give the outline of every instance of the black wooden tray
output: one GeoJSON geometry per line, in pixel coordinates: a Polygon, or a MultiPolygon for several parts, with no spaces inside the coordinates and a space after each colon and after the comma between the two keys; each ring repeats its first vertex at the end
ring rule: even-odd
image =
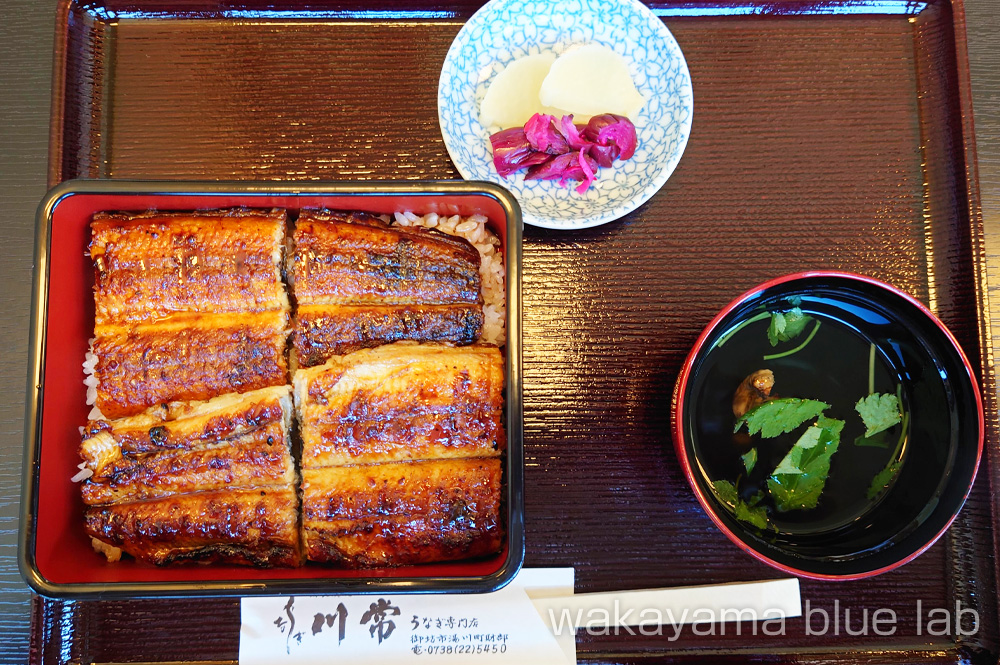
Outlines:
{"type": "MultiPolygon", "coordinates": [[[[766,278],[807,269],[846,269],[888,281],[920,298],[951,328],[979,373],[987,410],[986,457],[967,505],[945,537],[917,560],[891,573],[858,583],[802,581],[803,606],[841,619],[823,633],[820,614],[788,621],[782,636],[753,635],[751,624],[716,626],[713,634],[578,635],[579,658],[604,661],[995,662],[1000,652],[995,565],[997,406],[985,301],[985,260],[975,167],[963,10],[960,0],[684,1],[651,3],[680,42],[692,74],[695,103],[693,131],[680,166],[654,199],[616,223],[573,234],[526,228],[523,249],[526,566],[575,566],[578,592],[766,579],[776,574],[734,547],[702,513],[676,463],[669,435],[670,394],[681,362],[703,326],[727,301],[766,278]],[[970,622],[929,634],[929,610],[955,610],[956,604],[979,615],[975,633],[970,622]],[[896,616],[892,635],[859,630],[862,614],[885,608],[896,616]]],[[[435,119],[437,80],[445,54],[458,29],[480,4],[409,1],[379,7],[346,1],[107,0],[102,2],[64,0],[58,22],[51,166],[52,183],[74,177],[196,179],[309,179],[456,178],[435,119]]],[[[238,654],[238,601],[194,600],[35,604],[32,655],[35,662],[233,662],[238,654]]]]}

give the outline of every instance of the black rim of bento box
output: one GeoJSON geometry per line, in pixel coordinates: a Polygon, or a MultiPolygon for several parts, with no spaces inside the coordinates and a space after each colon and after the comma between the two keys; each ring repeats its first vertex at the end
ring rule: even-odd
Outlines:
{"type": "Polygon", "coordinates": [[[218,182],[114,180],[70,180],[54,187],[42,200],[37,210],[29,346],[30,353],[27,383],[18,560],[21,575],[32,589],[43,596],[66,599],[102,599],[156,597],[281,595],[291,593],[349,594],[388,591],[395,593],[482,593],[498,590],[514,579],[524,560],[524,478],[521,343],[521,252],[522,222],[520,208],[510,192],[493,183],[471,181],[263,182],[218,182]],[[506,265],[507,331],[506,356],[506,481],[504,499],[507,521],[505,561],[496,572],[483,576],[461,576],[279,579],[172,582],[52,583],[37,568],[35,553],[42,407],[44,391],[45,341],[49,284],[49,258],[52,214],[61,201],[76,194],[195,196],[277,196],[328,195],[365,198],[404,195],[414,197],[449,195],[482,195],[493,199],[503,208],[507,221],[506,265]]]}

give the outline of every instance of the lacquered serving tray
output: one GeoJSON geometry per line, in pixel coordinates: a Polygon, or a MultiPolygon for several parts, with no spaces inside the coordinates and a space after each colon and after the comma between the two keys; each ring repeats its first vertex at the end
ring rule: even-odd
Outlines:
{"type": "MultiPolygon", "coordinates": [[[[810,269],[838,269],[873,275],[923,300],[951,329],[979,372],[987,413],[987,453],[969,502],[943,539],[898,571],[855,583],[801,581],[803,607],[841,618],[835,635],[819,616],[789,620],[781,635],[754,634],[752,623],[701,626],[658,635],[577,633],[580,659],[600,662],[996,662],[999,652],[994,516],[998,515],[990,484],[996,482],[998,431],[992,349],[987,332],[983,243],[961,1],[817,0],[653,3],[686,54],[694,85],[694,127],[684,157],[660,193],[622,220],[583,233],[525,229],[523,250],[523,387],[527,566],[575,566],[578,593],[774,578],[778,574],[734,547],[702,513],[677,465],[669,435],[670,396],[681,362],[715,312],[747,288],[781,274],[810,269]],[[928,632],[929,610],[956,606],[978,613],[976,632],[969,623],[928,632]],[[863,613],[884,609],[895,614],[893,633],[859,632],[863,613]]],[[[52,183],[71,178],[256,179],[455,178],[436,121],[436,93],[441,61],[462,23],[480,4],[476,3],[406,2],[381,5],[347,2],[63,1],[58,20],[51,170],[52,183]]],[[[62,603],[36,600],[31,658],[36,662],[233,662],[238,656],[239,605],[234,599],[62,603]]]]}

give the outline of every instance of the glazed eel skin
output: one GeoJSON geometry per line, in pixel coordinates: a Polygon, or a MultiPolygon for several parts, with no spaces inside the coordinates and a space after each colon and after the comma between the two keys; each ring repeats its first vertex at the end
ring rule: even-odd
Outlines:
{"type": "Polygon", "coordinates": [[[286,231],[287,213],[283,210],[230,209],[185,213],[98,213],[91,222],[92,238],[88,249],[95,266],[95,320],[97,325],[156,320],[178,312],[228,313],[288,310],[288,298],[281,278],[282,256],[286,231]]]}
{"type": "Polygon", "coordinates": [[[316,366],[332,356],[401,340],[444,341],[468,345],[479,338],[483,324],[480,266],[481,258],[475,247],[462,238],[420,228],[395,227],[369,214],[307,209],[301,212],[292,235],[294,250],[290,253],[288,272],[298,305],[294,328],[294,347],[299,366],[316,366]]]}
{"type": "Polygon", "coordinates": [[[384,566],[461,559],[495,552],[501,548],[502,528],[500,523],[501,463],[500,458],[462,458],[454,459],[333,467],[303,471],[303,540],[308,560],[354,567],[384,566]]]}
{"type": "Polygon", "coordinates": [[[400,342],[331,358],[324,365],[296,371],[294,378],[294,395],[299,417],[303,468],[413,460],[501,455],[507,439],[502,425],[504,365],[499,349],[486,343],[457,347],[443,344],[400,342]]]}
{"type": "Polygon", "coordinates": [[[327,364],[295,372],[294,390],[302,440],[303,541],[308,559],[351,567],[395,565],[459,559],[498,551],[504,530],[500,520],[501,456],[506,441],[502,424],[503,358],[496,347],[481,344],[459,347],[401,342],[330,358],[327,364]]]}
{"type": "Polygon", "coordinates": [[[290,304],[281,276],[287,216],[286,211],[233,210],[187,213],[97,214],[91,223],[92,237],[89,249],[95,269],[95,337],[92,350],[99,358],[94,372],[98,379],[96,407],[108,418],[131,416],[164,401],[201,400],[229,392],[244,392],[287,382],[286,348],[290,319],[290,304]]]}
{"type": "Polygon", "coordinates": [[[290,432],[293,410],[290,386],[278,386],[240,394],[225,395],[203,402],[183,402],[160,405],[134,417],[111,421],[90,421],[85,429],[80,454],[93,475],[82,484],[86,530],[97,548],[114,558],[120,549],[138,559],[160,565],[180,561],[223,562],[262,566],[295,566],[301,563],[297,493],[298,477],[290,450],[290,432]]]}

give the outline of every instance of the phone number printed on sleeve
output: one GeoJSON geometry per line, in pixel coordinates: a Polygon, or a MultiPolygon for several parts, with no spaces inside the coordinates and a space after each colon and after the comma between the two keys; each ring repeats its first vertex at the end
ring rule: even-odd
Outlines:
{"type": "Polygon", "coordinates": [[[507,644],[494,644],[471,644],[449,645],[430,645],[424,646],[416,645],[412,647],[413,653],[417,655],[473,655],[502,654],[506,652],[507,648],[507,644]]]}

